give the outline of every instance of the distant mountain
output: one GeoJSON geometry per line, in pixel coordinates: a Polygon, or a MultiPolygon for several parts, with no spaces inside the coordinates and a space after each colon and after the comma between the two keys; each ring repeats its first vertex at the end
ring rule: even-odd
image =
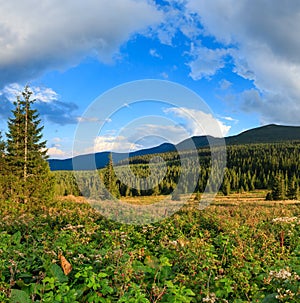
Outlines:
{"type": "MultiPolygon", "coordinates": [[[[271,124],[268,125],[248,130],[234,136],[225,137],[226,146],[227,145],[249,144],[254,143],[272,143],[288,141],[300,141],[300,127],[296,126],[286,126],[271,124]]],[[[175,146],[169,143],[164,143],[156,147],[145,149],[130,153],[112,153],[113,160],[116,163],[129,157],[131,157],[168,152],[176,151],[176,149],[181,150],[187,150],[194,146],[197,148],[208,147],[210,142],[216,144],[223,142],[224,139],[216,138],[209,136],[197,136],[184,140],[175,146]]],[[[76,164],[74,169],[79,170],[90,170],[95,168],[102,168],[107,165],[110,152],[101,152],[99,153],[91,154],[76,156],[77,157],[62,160],[58,159],[49,159],[50,169],[54,171],[57,170],[73,170],[73,160],[76,164]]]]}
{"type": "Polygon", "coordinates": [[[271,124],[264,126],[245,131],[235,136],[231,136],[226,138],[226,144],[230,145],[235,144],[263,143],[273,143],[287,141],[300,141],[300,126],[286,126],[271,124]]]}
{"type": "MultiPolygon", "coordinates": [[[[73,170],[73,164],[75,162],[74,169],[79,170],[92,170],[96,168],[102,168],[106,166],[109,158],[110,152],[98,152],[100,153],[81,155],[77,156],[73,158],[63,159],[50,159],[48,160],[50,167],[51,171],[60,170],[73,170]]],[[[118,153],[112,152],[112,157],[114,162],[116,163],[122,160],[133,157],[137,156],[141,156],[151,154],[156,154],[160,153],[176,151],[176,147],[172,144],[168,143],[164,143],[156,147],[141,150],[129,153],[118,153]]]]}

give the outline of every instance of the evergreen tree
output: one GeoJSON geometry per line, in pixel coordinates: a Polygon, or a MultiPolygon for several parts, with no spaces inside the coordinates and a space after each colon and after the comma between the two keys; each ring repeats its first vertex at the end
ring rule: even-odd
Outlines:
{"type": "Polygon", "coordinates": [[[298,185],[297,180],[295,175],[289,180],[288,185],[287,194],[287,198],[291,200],[297,200],[298,198],[298,185]]]}
{"type": "Polygon", "coordinates": [[[283,200],[285,196],[285,191],[284,180],[282,176],[280,175],[276,175],[278,176],[275,176],[273,183],[271,195],[273,200],[283,200]]]}
{"type": "Polygon", "coordinates": [[[230,181],[227,179],[226,178],[223,182],[221,189],[223,194],[226,196],[230,194],[231,187],[230,185],[230,181]]]}
{"type": "Polygon", "coordinates": [[[32,93],[27,85],[22,93],[22,98],[17,96],[17,100],[14,104],[16,109],[12,110],[13,117],[8,120],[7,147],[7,160],[11,173],[9,180],[10,191],[9,195],[13,200],[26,203],[29,201],[34,203],[47,200],[52,197],[54,187],[52,177],[47,160],[47,156],[46,141],[42,141],[42,134],[43,126],[40,126],[41,120],[36,109],[32,109],[32,105],[36,100],[31,98],[32,93]]]}
{"type": "Polygon", "coordinates": [[[110,153],[109,157],[109,161],[108,164],[105,169],[103,182],[106,188],[109,193],[106,193],[104,196],[105,199],[109,199],[111,198],[109,194],[110,193],[113,197],[118,198],[120,197],[119,188],[118,190],[117,183],[117,179],[113,166],[112,154],[110,153]]]}

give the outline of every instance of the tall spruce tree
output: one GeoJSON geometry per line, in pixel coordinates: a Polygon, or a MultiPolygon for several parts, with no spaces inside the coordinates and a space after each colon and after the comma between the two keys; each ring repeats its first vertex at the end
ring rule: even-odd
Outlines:
{"type": "MultiPolygon", "coordinates": [[[[108,192],[115,198],[119,198],[120,196],[119,190],[117,184],[117,177],[114,170],[113,165],[113,161],[111,152],[109,156],[109,161],[107,166],[106,166],[104,174],[104,184],[108,192]]],[[[105,193],[104,197],[105,199],[109,199],[112,197],[107,193],[105,193]]]]}
{"type": "Polygon", "coordinates": [[[283,200],[285,197],[285,192],[284,179],[281,174],[279,174],[275,176],[273,182],[271,196],[272,196],[272,200],[283,200]]]}
{"type": "Polygon", "coordinates": [[[288,199],[293,200],[297,200],[298,198],[298,184],[296,176],[295,175],[289,180],[288,185],[287,193],[286,195],[288,199]]]}
{"type": "Polygon", "coordinates": [[[27,202],[38,203],[49,199],[53,193],[53,181],[47,160],[47,156],[46,141],[42,141],[42,134],[43,126],[40,126],[41,121],[38,113],[36,109],[32,109],[32,105],[37,100],[31,99],[32,93],[27,85],[22,93],[22,97],[17,97],[17,100],[14,104],[16,109],[12,110],[13,117],[8,120],[7,147],[7,160],[11,173],[9,180],[10,186],[10,198],[16,201],[27,203],[27,202]]]}

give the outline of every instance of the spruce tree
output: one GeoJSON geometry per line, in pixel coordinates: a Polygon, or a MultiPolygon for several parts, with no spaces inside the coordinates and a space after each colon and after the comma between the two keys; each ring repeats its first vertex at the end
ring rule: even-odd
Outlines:
{"type": "Polygon", "coordinates": [[[25,203],[30,202],[35,203],[47,200],[52,197],[54,185],[47,160],[47,156],[46,141],[42,141],[42,134],[43,126],[40,126],[41,121],[38,113],[36,109],[32,109],[32,106],[36,100],[31,98],[32,93],[27,85],[22,93],[22,97],[18,96],[14,104],[16,109],[12,110],[13,117],[8,120],[7,147],[7,160],[11,173],[9,180],[10,190],[10,198],[16,201],[25,203]]]}
{"type": "Polygon", "coordinates": [[[297,200],[298,198],[298,185],[296,176],[294,175],[289,181],[288,183],[287,198],[291,200],[297,200]]]}
{"type": "Polygon", "coordinates": [[[272,187],[272,193],[271,191],[272,199],[275,200],[283,200],[285,197],[285,190],[284,181],[283,177],[279,174],[280,175],[275,176],[272,187]]]}
{"type": "MultiPolygon", "coordinates": [[[[112,154],[110,153],[109,157],[109,161],[108,164],[105,169],[104,176],[104,184],[107,190],[113,197],[118,198],[120,197],[119,188],[118,190],[117,183],[117,179],[116,175],[114,171],[113,164],[112,154]]],[[[104,196],[105,199],[109,199],[111,198],[109,194],[107,192],[104,196]]]]}

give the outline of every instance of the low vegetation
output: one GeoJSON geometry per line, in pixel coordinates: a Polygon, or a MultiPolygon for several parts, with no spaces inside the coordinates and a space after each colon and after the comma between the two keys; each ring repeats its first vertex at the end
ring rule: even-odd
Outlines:
{"type": "Polygon", "coordinates": [[[0,273],[0,302],[176,302],[300,302],[300,205],[296,203],[272,202],[264,202],[261,191],[252,194],[239,194],[239,202],[235,193],[232,197],[217,196],[216,203],[201,211],[192,203],[179,212],[159,223],[143,226],[123,225],[107,220],[82,199],[67,197],[37,208],[26,209],[25,205],[2,201],[0,205],[0,250],[1,254],[0,273]],[[66,275],[59,254],[63,256],[72,267],[71,271],[66,275]],[[252,201],[256,199],[261,200],[259,204],[252,201]]]}

